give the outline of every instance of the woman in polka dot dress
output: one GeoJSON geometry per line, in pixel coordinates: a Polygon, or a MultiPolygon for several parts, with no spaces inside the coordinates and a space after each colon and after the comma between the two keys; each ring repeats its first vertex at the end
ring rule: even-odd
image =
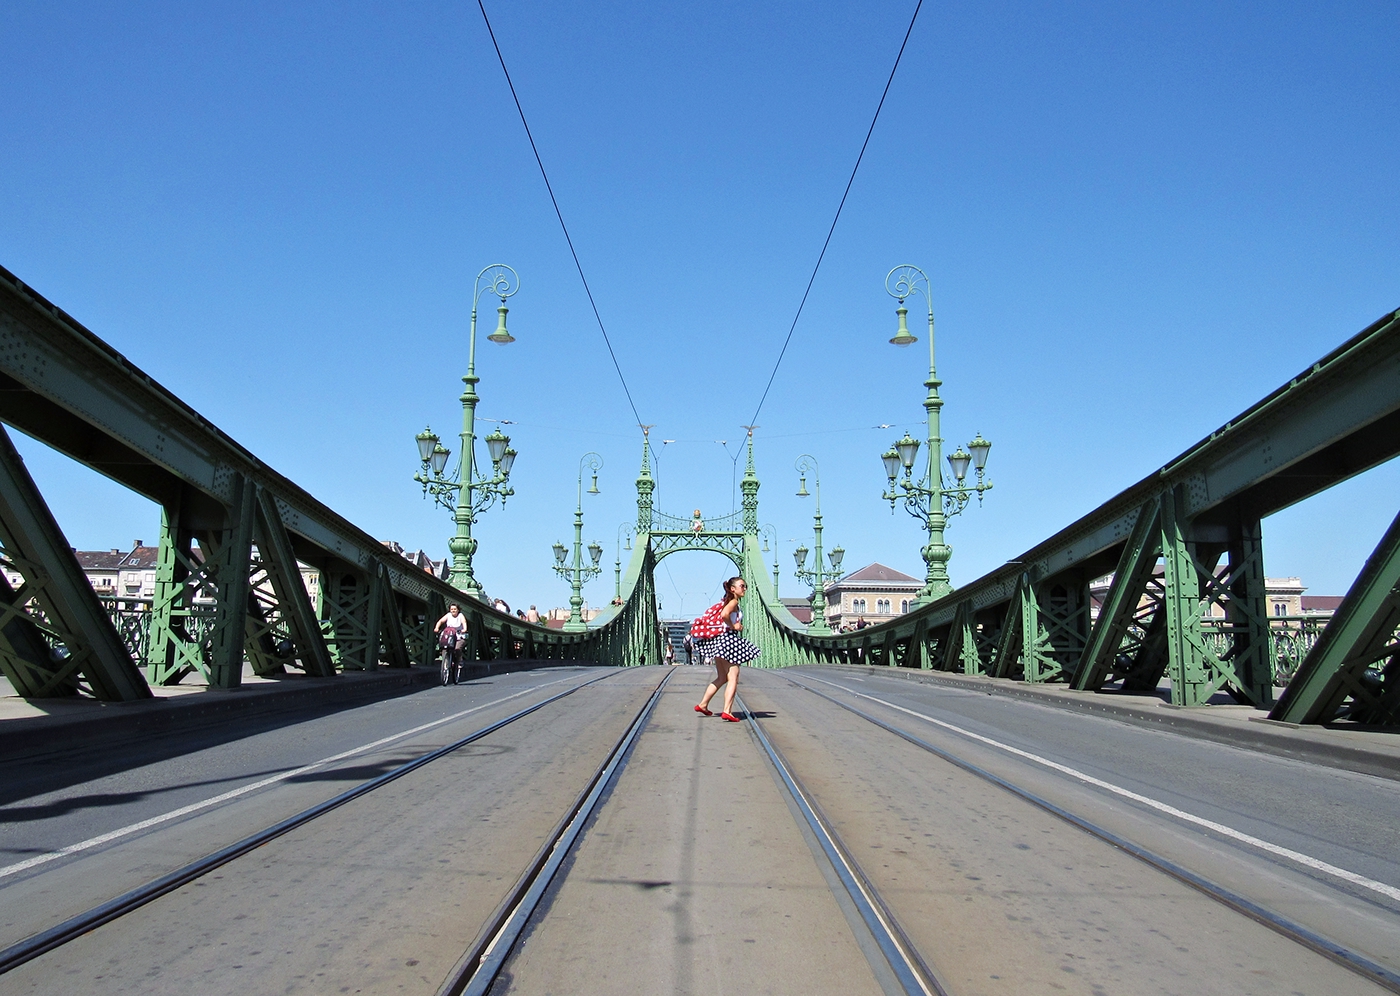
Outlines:
{"type": "Polygon", "coordinates": [[[731,709],[737,690],[740,666],[757,658],[761,652],[759,648],[742,637],[742,613],[737,606],[746,591],[746,582],[740,577],[733,577],[724,583],[725,597],[720,613],[725,629],[717,636],[696,640],[694,649],[704,663],[714,663],[718,674],[707,687],[700,703],[695,706],[695,711],[707,716],[714,715],[707,707],[722,685],[725,689],[724,707],[720,718],[730,722],[738,722],[731,709]]]}

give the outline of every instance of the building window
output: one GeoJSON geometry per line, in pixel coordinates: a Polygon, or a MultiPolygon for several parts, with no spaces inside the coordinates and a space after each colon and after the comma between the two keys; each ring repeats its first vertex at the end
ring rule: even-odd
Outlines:
{"type": "Polygon", "coordinates": [[[1287,605],[1284,603],[1279,602],[1274,604],[1274,612],[1275,616],[1282,616],[1286,615],[1287,605]]]}
{"type": "Polygon", "coordinates": [[[901,614],[906,614],[909,610],[909,602],[906,598],[901,601],[901,614]]]}
{"type": "Polygon", "coordinates": [[[876,603],[876,610],[877,614],[890,614],[890,600],[886,599],[879,599],[876,603]]]}
{"type": "Polygon", "coordinates": [[[866,612],[866,600],[862,598],[852,600],[852,610],[858,614],[862,614],[866,612]]]}

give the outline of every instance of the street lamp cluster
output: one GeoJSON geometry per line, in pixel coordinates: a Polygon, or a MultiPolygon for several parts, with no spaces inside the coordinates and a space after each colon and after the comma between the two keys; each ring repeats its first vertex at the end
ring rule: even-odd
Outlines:
{"type": "MultiPolygon", "coordinates": [[[[921,551],[928,571],[915,604],[924,604],[952,592],[947,566],[953,551],[943,538],[948,519],[962,512],[975,494],[979,503],[993,484],[984,476],[991,443],[977,433],[964,450],[961,445],[946,458],[953,477],[950,483],[942,474],[941,400],[935,360],[934,321],[929,279],[921,268],[904,264],[891,270],[885,280],[886,291],[897,300],[898,328],[890,343],[903,347],[919,341],[908,329],[906,299],[922,293],[927,305],[930,362],[924,404],[927,415],[927,467],[918,479],[913,472],[921,443],[907,432],[881,455],[888,485],[882,496],[893,508],[899,503],[927,529],[928,541],[921,551]],[[975,483],[966,483],[970,467],[975,472],[975,483]]],[[[448,541],[453,557],[450,582],[470,596],[483,598],[482,589],[473,572],[473,557],[478,545],[471,530],[479,515],[498,500],[503,504],[514,492],[508,481],[517,453],[499,427],[484,437],[492,467],[489,477],[476,475],[474,412],[479,401],[475,363],[477,312],[481,296],[488,292],[499,297],[497,329],[486,338],[501,345],[515,340],[507,328],[507,300],[519,290],[518,274],[503,263],[485,267],[476,277],[470,323],[467,374],[463,376],[461,450],[455,470],[445,473],[452,452],[429,427],[415,437],[421,468],[413,478],[437,504],[453,509],[457,533],[448,541]]],[[[587,547],[591,566],[582,559],[582,482],[585,465],[592,470],[591,494],[598,494],[597,477],[603,458],[591,452],[580,460],[573,554],[561,543],[554,544],[555,571],[572,583],[571,612],[565,630],[586,630],[582,614],[582,584],[601,573],[602,546],[595,541],[587,547]]],[[[794,552],[797,579],[813,585],[813,616],[808,631],[827,634],[824,588],[828,580],[839,575],[844,552],[839,546],[829,552],[830,572],[823,562],[819,472],[816,459],[805,454],[794,464],[800,475],[798,496],[807,497],[806,473],[812,473],[816,483],[814,530],[815,559],[813,569],[806,568],[807,548],[800,545],[794,552]]],[[[615,567],[615,595],[621,599],[621,549],[615,567]]],[[[775,563],[773,590],[777,591],[778,571],[775,563]]]]}
{"type": "Polygon", "coordinates": [[[940,417],[942,405],[935,362],[934,320],[928,276],[918,267],[905,264],[891,270],[886,279],[886,291],[897,300],[898,329],[890,343],[903,348],[919,340],[908,330],[905,300],[916,292],[923,295],[927,304],[930,363],[926,397],[928,461],[926,471],[917,481],[912,473],[920,443],[907,433],[881,455],[889,487],[882,495],[893,507],[902,500],[908,512],[925,524],[929,540],[921,551],[927,567],[925,584],[915,602],[922,605],[953,591],[947,569],[953,549],[943,540],[947,519],[962,512],[975,493],[980,505],[984,493],[994,485],[983,476],[991,444],[978,432],[965,451],[961,446],[947,458],[955,483],[946,482],[942,471],[940,417]],[[968,486],[965,482],[970,463],[976,472],[976,483],[968,486]]]}
{"type": "Polygon", "coordinates": [[[806,475],[809,471],[813,474],[815,486],[814,542],[815,550],[814,567],[811,571],[806,568],[806,561],[809,551],[804,545],[794,549],[794,557],[797,567],[795,574],[799,581],[813,585],[812,615],[808,631],[815,634],[825,634],[831,632],[826,617],[826,605],[824,591],[826,581],[839,576],[839,570],[845,551],[839,546],[830,551],[831,572],[826,570],[822,557],[822,518],[820,502],[820,480],[818,463],[814,457],[804,454],[794,464],[799,473],[799,488],[796,494],[800,497],[807,497],[806,475]]]}
{"type": "Polygon", "coordinates": [[[519,290],[519,277],[513,269],[503,264],[494,264],[481,270],[476,279],[470,322],[468,364],[461,401],[463,412],[459,463],[451,474],[444,474],[451,452],[429,427],[415,437],[422,467],[412,478],[422,485],[424,497],[431,495],[435,503],[454,510],[456,533],[449,541],[453,562],[449,579],[454,586],[473,597],[482,599],[483,591],[473,572],[473,557],[478,545],[471,532],[478,516],[499,499],[502,506],[514,492],[508,481],[517,454],[508,437],[496,429],[485,438],[492,466],[491,476],[478,479],[476,472],[474,419],[479,397],[476,391],[475,352],[478,302],[487,291],[499,297],[498,328],[486,338],[501,345],[515,341],[508,330],[506,300],[519,290]]]}
{"type": "Polygon", "coordinates": [[[603,549],[596,539],[586,548],[592,562],[591,566],[584,563],[582,537],[583,520],[582,505],[584,467],[588,467],[592,474],[592,483],[586,493],[595,495],[600,493],[597,483],[597,471],[603,466],[603,458],[598,454],[590,451],[581,458],[578,477],[578,499],[574,523],[574,539],[571,562],[569,562],[569,550],[560,542],[556,542],[553,547],[556,563],[553,568],[560,576],[570,581],[572,590],[570,601],[571,608],[570,617],[563,627],[567,631],[582,631],[588,628],[582,614],[582,585],[602,572],[600,564],[603,549]]]}

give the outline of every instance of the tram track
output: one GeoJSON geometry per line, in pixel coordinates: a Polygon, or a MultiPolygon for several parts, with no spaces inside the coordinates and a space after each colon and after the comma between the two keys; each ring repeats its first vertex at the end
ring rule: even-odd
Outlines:
{"type": "Polygon", "coordinates": [[[507,962],[527,925],[535,914],[560,869],[571,853],[603,797],[626,763],[630,751],[651,715],[674,671],[669,668],[591,780],[556,826],[529,866],[437,991],[437,996],[486,996],[507,962]]]}
{"type": "MultiPolygon", "coordinates": [[[[1057,804],[903,728],[788,674],[785,681],[839,708],[1085,832],[1175,880],[1379,986],[1400,994],[1400,974],[1337,942],[1230,889],[1057,804]]],[[[878,893],[829,828],[826,836],[866,892],[872,905],[883,911],[893,938],[901,938],[895,918],[881,902],[878,893]]],[[[922,964],[914,947],[905,940],[900,943],[908,957],[909,969],[922,964]]],[[[775,765],[783,763],[754,721],[755,732],[765,744],[775,765]]],[[[790,791],[801,792],[800,783],[789,769],[783,778],[791,781],[790,791]]],[[[829,824],[818,815],[814,803],[809,803],[812,819],[829,824]]],[[[938,985],[932,970],[924,966],[929,984],[938,985]]],[[[843,688],[849,695],[861,694],[843,688]]]]}
{"type": "MultiPolygon", "coordinates": [[[[829,867],[858,913],[868,939],[878,951],[901,992],[908,996],[950,996],[932,968],[921,957],[866,874],[862,870],[809,793],[805,790],[785,758],[763,730],[760,722],[738,696],[739,707],[749,719],[749,729],[816,840],[829,867]]],[[[878,965],[872,965],[878,976],[884,974],[878,965]]],[[[863,945],[868,953],[871,945],[863,945]]]]}
{"type": "Polygon", "coordinates": [[[513,724],[585,688],[624,672],[620,669],[581,682],[531,704],[443,746],[420,755],[389,770],[157,878],[151,880],[0,950],[0,976],[5,974],[92,931],[125,916],[185,886],[281,837],[343,806],[513,724]]]}

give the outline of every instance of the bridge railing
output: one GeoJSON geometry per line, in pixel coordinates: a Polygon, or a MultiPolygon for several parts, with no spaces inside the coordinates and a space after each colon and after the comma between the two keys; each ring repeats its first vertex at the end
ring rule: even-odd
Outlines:
{"type": "Polygon", "coordinates": [[[1400,311],[1378,320],[1166,465],[1012,561],[948,595],[888,622],[847,634],[812,636],[778,604],[753,553],[747,575],[764,603],[753,630],[773,664],[834,660],[953,671],[1028,682],[1061,682],[1083,691],[1152,692],[1167,677],[1172,703],[1204,706],[1218,693],[1271,710],[1270,717],[1297,723],[1347,719],[1369,724],[1400,724],[1400,518],[1387,531],[1333,618],[1317,636],[1274,629],[1265,592],[1261,519],[1400,454],[1400,311]],[[1214,605],[1224,624],[1202,621],[1205,607],[1214,605]],[[1090,585],[1108,575],[1112,582],[1102,595],[1090,585]],[[1283,696],[1275,703],[1275,684],[1288,678],[1283,696]]]}

